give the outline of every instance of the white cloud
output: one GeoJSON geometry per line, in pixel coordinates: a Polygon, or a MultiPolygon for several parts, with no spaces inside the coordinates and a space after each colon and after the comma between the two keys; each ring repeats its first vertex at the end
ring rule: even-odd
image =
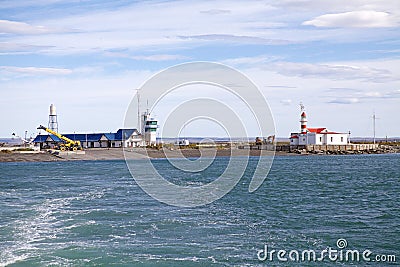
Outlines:
{"type": "Polygon", "coordinates": [[[124,49],[153,51],[165,48],[169,50],[174,49],[195,47],[199,45],[212,44],[219,42],[247,44],[257,44],[276,45],[292,43],[293,35],[286,35],[289,39],[284,38],[270,29],[274,29],[285,26],[285,21],[274,14],[275,8],[265,3],[257,1],[221,1],[217,2],[175,1],[169,2],[149,1],[133,3],[108,9],[101,9],[102,5],[92,10],[75,10],[69,13],[60,13],[59,17],[45,16],[37,10],[34,10],[36,19],[30,19],[34,25],[43,25],[42,27],[34,26],[25,22],[12,22],[17,24],[13,30],[7,25],[7,32],[15,32],[27,34],[22,36],[7,35],[2,37],[4,42],[26,44],[42,47],[49,47],[36,52],[51,54],[59,54],[90,53],[114,49],[124,49]],[[38,34],[52,31],[49,29],[59,29],[57,33],[51,34],[38,34]]]}
{"type": "Polygon", "coordinates": [[[387,94],[386,93],[384,97],[392,99],[396,99],[400,98],[400,89],[396,90],[393,90],[389,92],[387,94]]]}
{"type": "Polygon", "coordinates": [[[382,97],[382,94],[380,92],[376,92],[376,91],[374,92],[369,92],[365,93],[365,96],[370,97],[382,97]]]}
{"type": "Polygon", "coordinates": [[[182,55],[170,54],[163,54],[143,55],[133,55],[133,56],[128,53],[114,52],[110,52],[108,51],[104,53],[104,54],[111,57],[126,58],[127,58],[135,60],[152,61],[160,61],[181,60],[186,60],[190,58],[182,55]]]}
{"type": "Polygon", "coordinates": [[[141,56],[133,56],[130,58],[137,60],[156,61],[161,61],[178,60],[187,59],[189,58],[181,55],[163,54],[155,54],[157,55],[141,56]]]}
{"type": "Polygon", "coordinates": [[[275,45],[281,45],[286,44],[293,43],[293,41],[285,40],[282,39],[266,38],[254,36],[237,35],[229,34],[205,34],[203,35],[199,35],[177,36],[180,38],[186,40],[197,40],[218,41],[234,43],[256,44],[275,45]]]}
{"type": "Polygon", "coordinates": [[[393,80],[393,78],[390,71],[385,69],[379,69],[363,66],[335,64],[332,63],[328,64],[297,63],[298,62],[276,62],[270,68],[281,74],[289,76],[309,77],[320,78],[325,78],[337,80],[349,79],[352,80],[363,80],[375,82],[380,82],[384,81],[393,80]]]}
{"type": "Polygon", "coordinates": [[[0,66],[0,71],[4,73],[12,74],[16,74],[32,76],[35,75],[67,75],[72,73],[72,70],[63,68],[52,68],[32,67],[24,67],[4,66],[0,66]]]}
{"type": "Polygon", "coordinates": [[[54,4],[66,2],[67,3],[76,2],[79,0],[67,0],[69,1],[61,0],[22,0],[18,1],[12,0],[3,0],[0,9],[13,8],[20,8],[25,7],[25,8],[29,7],[46,6],[54,4]]]}
{"type": "Polygon", "coordinates": [[[395,27],[399,25],[398,20],[395,16],[386,12],[382,12],[370,10],[365,10],[361,11],[353,11],[341,13],[331,14],[327,14],[319,16],[311,20],[303,22],[302,25],[308,25],[318,27],[340,27],[347,28],[345,27],[364,28],[372,28],[391,27],[395,27]]]}
{"type": "Polygon", "coordinates": [[[199,12],[201,13],[214,15],[229,14],[232,12],[230,10],[224,9],[210,9],[208,10],[204,10],[199,12]]]}
{"type": "MultiPolygon", "coordinates": [[[[72,4],[65,7],[66,11],[54,4],[55,15],[43,16],[43,11],[36,9],[32,10],[33,15],[23,17],[24,13],[16,12],[15,17],[21,20],[29,19],[29,22],[18,22],[4,21],[7,32],[22,33],[16,36],[12,34],[1,36],[5,42],[11,43],[26,44],[32,46],[32,52],[52,54],[68,54],[102,52],[106,50],[119,49],[142,50],[168,54],[179,49],[224,43],[237,44],[280,45],[326,40],[336,42],[344,41],[356,42],[361,41],[376,40],[383,36],[388,36],[392,39],[396,39],[396,34],[388,29],[378,33],[373,32],[369,33],[352,29],[320,29],[308,27],[297,27],[302,22],[319,14],[335,11],[340,7],[347,10],[359,6],[382,10],[385,5],[376,1],[367,1],[342,5],[330,3],[330,5],[322,4],[317,1],[302,1],[303,5],[318,6],[317,11],[311,8],[299,13],[300,4],[290,1],[290,3],[267,3],[259,1],[222,1],[214,2],[206,1],[156,1],[136,2],[125,5],[99,4],[87,9],[78,9],[76,5],[72,4]],[[43,49],[35,49],[35,47],[46,47],[43,49]],[[49,32],[53,34],[40,34],[49,32]]],[[[388,9],[395,10],[395,4],[391,0],[388,9]]],[[[390,13],[371,11],[380,14],[389,14],[390,19],[396,17],[390,13]]],[[[330,15],[347,14],[345,13],[336,13],[330,15]]],[[[28,1],[29,6],[33,1],[28,1]]]]}
{"type": "Polygon", "coordinates": [[[221,63],[226,64],[232,66],[241,66],[243,65],[251,67],[252,65],[254,66],[258,66],[261,64],[263,64],[281,59],[280,57],[267,55],[258,55],[260,56],[250,57],[242,57],[226,59],[221,61],[221,63]]]}
{"type": "Polygon", "coordinates": [[[283,57],[264,55],[260,55],[252,57],[241,57],[222,60],[221,63],[241,68],[255,68],[262,69],[278,73],[282,75],[300,77],[339,80],[359,80],[373,82],[384,82],[398,80],[400,76],[400,73],[393,73],[393,70],[397,68],[399,62],[395,60],[391,61],[386,60],[373,62],[358,61],[348,62],[337,62],[315,63],[281,61],[283,57]]]}
{"type": "Polygon", "coordinates": [[[380,92],[376,91],[370,91],[363,94],[362,97],[368,99],[376,99],[381,98],[392,99],[396,99],[400,97],[400,90],[385,90],[380,92]]]}
{"type": "Polygon", "coordinates": [[[321,13],[321,12],[332,13],[336,13],[353,10],[394,10],[399,8],[398,0],[355,0],[350,1],[348,0],[340,0],[330,1],[328,5],[326,1],[314,0],[281,0],[274,4],[281,8],[290,12],[294,10],[299,11],[311,11],[321,13]]]}
{"type": "Polygon", "coordinates": [[[328,102],[328,103],[339,104],[353,104],[358,103],[361,101],[357,98],[337,98],[335,99],[334,99],[328,102]]]}
{"type": "Polygon", "coordinates": [[[291,99],[284,99],[280,101],[283,105],[291,105],[292,101],[291,99]]]}
{"type": "Polygon", "coordinates": [[[45,46],[40,46],[24,44],[15,43],[5,42],[0,42],[0,54],[13,54],[30,53],[39,51],[43,49],[48,49],[51,47],[45,46]]]}
{"type": "Polygon", "coordinates": [[[23,34],[43,34],[52,32],[53,31],[48,28],[43,26],[34,26],[24,22],[11,21],[7,20],[0,20],[0,33],[23,34]]]}

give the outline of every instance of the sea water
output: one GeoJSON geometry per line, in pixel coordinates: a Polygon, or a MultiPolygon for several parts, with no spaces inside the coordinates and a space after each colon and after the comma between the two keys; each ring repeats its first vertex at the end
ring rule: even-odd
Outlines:
{"type": "MultiPolygon", "coordinates": [[[[208,205],[195,208],[179,208],[161,203],[147,195],[135,182],[128,170],[124,161],[99,161],[0,163],[0,266],[289,266],[322,266],[321,262],[301,258],[302,250],[314,250],[320,257],[320,252],[329,248],[339,250],[337,242],[344,239],[348,245],[344,249],[358,250],[360,254],[367,250],[371,251],[370,259],[376,255],[396,255],[394,266],[400,265],[400,154],[386,155],[322,156],[288,156],[276,157],[268,177],[260,188],[252,194],[247,190],[258,157],[251,158],[246,173],[233,190],[222,198],[208,205]],[[277,254],[270,254],[272,250],[286,250],[286,256],[278,260],[277,254]],[[290,259],[288,255],[293,249],[300,254],[300,260],[290,259]],[[269,257],[264,257],[266,247],[269,257]]],[[[207,183],[219,175],[228,162],[229,158],[216,158],[214,163],[205,172],[182,175],[166,159],[155,160],[154,165],[170,177],[170,182],[179,183],[186,179],[185,183],[196,185],[207,183]]],[[[334,261],[325,256],[323,263],[328,266],[366,266],[385,266],[391,263],[340,260],[334,261]]]]}

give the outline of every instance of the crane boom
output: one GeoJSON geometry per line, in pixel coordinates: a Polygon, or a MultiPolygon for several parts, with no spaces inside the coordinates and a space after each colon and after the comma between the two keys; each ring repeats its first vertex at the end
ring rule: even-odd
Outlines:
{"type": "Polygon", "coordinates": [[[68,138],[42,125],[40,125],[37,129],[45,130],[47,132],[56,136],[65,142],[65,147],[71,148],[74,150],[83,148],[81,146],[81,145],[80,141],[75,141],[68,138]]]}

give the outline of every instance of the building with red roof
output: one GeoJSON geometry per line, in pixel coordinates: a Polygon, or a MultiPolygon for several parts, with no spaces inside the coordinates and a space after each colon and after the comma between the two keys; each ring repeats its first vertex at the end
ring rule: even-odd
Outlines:
{"type": "Polygon", "coordinates": [[[314,128],[307,127],[307,116],[304,110],[304,108],[302,105],[302,110],[300,122],[301,123],[300,132],[296,133],[290,133],[290,145],[294,146],[301,145],[345,145],[349,143],[348,133],[344,133],[331,131],[324,127],[314,128]]]}

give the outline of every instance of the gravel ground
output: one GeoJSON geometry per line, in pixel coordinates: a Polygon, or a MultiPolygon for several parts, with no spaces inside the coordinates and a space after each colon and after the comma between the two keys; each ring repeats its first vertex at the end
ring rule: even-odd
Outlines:
{"type": "MultiPolygon", "coordinates": [[[[22,161],[26,162],[35,161],[54,161],[77,160],[119,160],[124,159],[124,154],[122,149],[112,148],[114,149],[91,149],[85,150],[85,155],[67,153],[61,153],[58,155],[47,153],[48,152],[26,154],[13,152],[14,153],[0,153],[0,162],[13,162],[22,161]]],[[[245,156],[250,152],[250,156],[260,156],[260,150],[254,150],[232,149],[234,150],[224,149],[217,150],[211,149],[204,149],[200,150],[194,149],[170,150],[160,150],[136,148],[138,149],[130,149],[125,151],[127,158],[131,159],[158,158],[165,158],[166,156],[174,158],[191,157],[199,157],[200,155],[208,157],[219,156],[245,156]]]]}

